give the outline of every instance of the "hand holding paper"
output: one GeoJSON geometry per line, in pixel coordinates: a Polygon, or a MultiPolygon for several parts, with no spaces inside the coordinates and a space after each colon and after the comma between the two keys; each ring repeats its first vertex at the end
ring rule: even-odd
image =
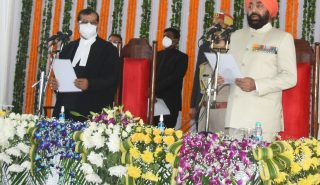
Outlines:
{"type": "MultiPolygon", "coordinates": [[[[224,83],[229,84],[234,84],[236,78],[243,78],[243,76],[234,58],[231,54],[220,54],[220,60],[218,64],[219,65],[219,69],[218,73],[223,77],[224,81],[224,83]]],[[[214,53],[205,53],[206,58],[207,58],[212,69],[214,69],[216,65],[217,59],[216,54],[214,53]]]]}
{"type": "Polygon", "coordinates": [[[77,78],[73,68],[71,64],[71,61],[66,59],[55,59],[53,64],[53,68],[55,76],[59,85],[58,88],[59,92],[81,92],[81,89],[77,88],[74,84],[74,83],[77,78]]]}

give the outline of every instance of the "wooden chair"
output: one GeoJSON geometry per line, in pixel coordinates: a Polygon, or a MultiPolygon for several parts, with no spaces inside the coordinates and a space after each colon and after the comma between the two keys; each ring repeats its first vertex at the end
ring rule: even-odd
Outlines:
{"type": "Polygon", "coordinates": [[[296,139],[302,137],[308,137],[311,133],[311,136],[316,137],[317,133],[318,119],[318,100],[319,78],[319,44],[316,44],[315,53],[310,46],[308,42],[300,39],[296,39],[295,42],[296,51],[297,67],[297,73],[298,77],[296,87],[283,91],[283,107],[285,130],[280,135],[285,139],[291,138],[296,139]]]}
{"type": "Polygon", "coordinates": [[[121,56],[123,63],[123,72],[122,76],[123,80],[122,85],[122,99],[121,101],[124,106],[124,108],[132,112],[135,116],[139,116],[141,117],[150,124],[153,124],[154,105],[155,97],[155,86],[156,60],[156,50],[157,52],[156,42],[153,42],[153,46],[151,47],[146,39],[141,39],[135,38],[130,40],[128,44],[124,46],[121,52],[121,56]],[[133,89],[136,83],[139,87],[141,87],[144,89],[133,89]],[[132,79],[140,78],[139,79],[144,82],[137,82],[132,79]],[[134,94],[136,93],[132,91],[142,91],[138,94],[134,94]],[[140,71],[135,74],[132,70],[140,71]],[[148,103],[148,96],[151,99],[148,103]],[[147,115],[147,110],[149,111],[147,115]]]}

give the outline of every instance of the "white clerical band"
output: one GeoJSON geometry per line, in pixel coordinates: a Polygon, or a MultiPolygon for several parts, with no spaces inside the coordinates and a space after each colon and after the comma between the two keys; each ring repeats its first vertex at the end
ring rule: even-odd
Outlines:
{"type": "Polygon", "coordinates": [[[80,64],[79,65],[84,67],[85,66],[86,66],[88,58],[90,51],[91,45],[96,41],[96,37],[92,37],[92,38],[87,40],[82,38],[80,40],[79,45],[78,47],[75,55],[72,62],[72,66],[75,67],[78,63],[80,60],[80,64]]]}

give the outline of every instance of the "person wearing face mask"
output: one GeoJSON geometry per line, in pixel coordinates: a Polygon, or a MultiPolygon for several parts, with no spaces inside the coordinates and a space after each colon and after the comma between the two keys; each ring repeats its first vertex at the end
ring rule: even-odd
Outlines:
{"type": "MultiPolygon", "coordinates": [[[[225,51],[226,47],[226,42],[227,38],[220,37],[225,30],[230,29],[233,24],[233,18],[229,14],[225,13],[214,13],[212,25],[221,29],[217,29],[209,35],[208,34],[212,28],[208,29],[205,34],[207,36],[199,47],[199,49],[195,71],[191,100],[190,113],[191,118],[195,120],[197,127],[198,132],[205,131],[206,121],[206,106],[207,102],[206,99],[206,90],[205,86],[207,85],[208,77],[211,77],[213,73],[212,69],[204,54],[206,52],[219,51],[217,50],[225,51]],[[211,42],[212,34],[218,39],[215,41],[211,42]]],[[[225,84],[218,87],[218,91],[215,106],[210,107],[210,113],[209,120],[208,131],[214,132],[225,131],[224,127],[225,125],[225,114],[227,105],[227,101],[229,93],[229,85],[225,84]]],[[[212,94],[211,100],[213,96],[212,94]]]]}
{"type": "MultiPolygon", "coordinates": [[[[168,128],[174,128],[176,124],[179,111],[181,110],[182,99],[181,90],[182,92],[183,79],[187,69],[188,61],[188,56],[184,53],[178,50],[177,48],[180,38],[180,34],[178,30],[174,28],[168,28],[164,30],[164,36],[162,40],[162,44],[165,49],[162,50],[157,53],[156,85],[156,97],[163,99],[168,108],[170,112],[170,115],[164,115],[164,122],[168,128]]],[[[156,116],[154,122],[158,124],[159,116],[156,116]]]]}
{"type": "MultiPolygon", "coordinates": [[[[295,86],[297,81],[296,56],[294,42],[292,35],[272,27],[271,21],[278,14],[278,4],[277,0],[245,0],[245,6],[249,28],[245,28],[237,31],[231,35],[230,51],[233,55],[244,77],[235,79],[235,84],[231,84],[226,115],[226,126],[230,135],[240,138],[244,129],[255,128],[255,123],[258,121],[262,123],[263,139],[267,141],[271,141],[275,139],[276,134],[284,129],[283,123],[282,100],[282,91],[295,86]]],[[[221,76],[219,80],[220,85],[225,81],[221,76]]]]}
{"type": "MultiPolygon", "coordinates": [[[[70,59],[75,71],[77,78],[74,82],[75,86],[82,90],[81,92],[62,93],[58,92],[56,94],[56,102],[53,114],[54,117],[58,117],[62,105],[65,107],[65,112],[66,118],[70,118],[79,121],[87,120],[82,117],[75,117],[69,114],[71,110],[79,113],[84,116],[88,116],[90,112],[100,112],[105,107],[113,105],[114,97],[118,81],[118,75],[120,71],[120,61],[117,49],[109,42],[102,39],[97,35],[97,31],[99,20],[99,15],[94,11],[88,8],[80,11],[77,18],[79,27],[80,39],[71,42],[63,48],[59,56],[60,59],[70,59]]],[[[52,80],[51,86],[54,90],[58,90],[59,82],[56,80],[52,80]]]]}
{"type": "Polygon", "coordinates": [[[108,41],[114,45],[116,48],[118,44],[118,43],[122,43],[122,38],[120,34],[112,34],[108,37],[108,41]]]}

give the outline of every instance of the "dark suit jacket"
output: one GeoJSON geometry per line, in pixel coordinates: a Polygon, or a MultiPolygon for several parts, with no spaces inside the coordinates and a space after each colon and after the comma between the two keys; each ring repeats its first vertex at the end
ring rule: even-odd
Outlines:
{"type": "Polygon", "coordinates": [[[186,72],[188,63],[188,56],[177,49],[172,48],[170,49],[166,49],[161,51],[157,53],[157,61],[156,84],[156,95],[158,98],[162,98],[168,107],[170,111],[180,111],[181,109],[182,96],[181,94],[183,82],[183,78],[186,72]]]}
{"type": "MultiPolygon", "coordinates": [[[[87,78],[89,86],[87,90],[81,92],[73,93],[57,93],[57,99],[53,115],[57,118],[60,111],[61,105],[65,106],[66,112],[66,117],[68,117],[68,111],[74,111],[86,116],[88,115],[90,111],[96,112],[100,112],[103,108],[108,106],[112,106],[117,85],[120,69],[120,61],[117,49],[110,43],[98,37],[97,37],[95,42],[91,46],[86,66],[84,67],[79,66],[79,62],[74,68],[78,79],[79,78],[87,78]]],[[[72,61],[79,45],[79,39],[72,42],[65,46],[60,54],[60,59],[70,59],[72,63],[72,61]]],[[[77,120],[84,120],[82,119],[74,118],[77,120]]]]}

